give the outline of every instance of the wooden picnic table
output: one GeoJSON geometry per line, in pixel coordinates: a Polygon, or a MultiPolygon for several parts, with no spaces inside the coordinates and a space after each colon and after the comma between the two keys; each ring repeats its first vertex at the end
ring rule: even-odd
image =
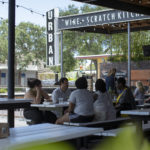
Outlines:
{"type": "Polygon", "coordinates": [[[137,125],[138,128],[138,130],[139,128],[141,132],[142,130],[142,121],[146,121],[146,122],[150,120],[150,109],[146,108],[148,109],[142,109],[130,110],[126,110],[119,112],[122,114],[128,115],[133,119],[135,120],[138,126],[137,125]]]}
{"type": "Polygon", "coordinates": [[[17,99],[13,98],[15,99],[4,98],[0,98],[0,110],[8,110],[8,116],[7,114],[8,119],[9,127],[14,127],[14,109],[21,108],[25,108],[30,107],[30,105],[32,100],[22,99],[17,99]]]}
{"type": "Polygon", "coordinates": [[[52,103],[48,104],[31,104],[31,107],[36,107],[40,109],[40,110],[49,111],[56,111],[57,113],[57,117],[58,117],[62,116],[65,109],[69,106],[69,102],[65,102],[63,103],[59,104],[61,103],[54,103],[50,104],[52,103]]]}
{"type": "Polygon", "coordinates": [[[150,103],[143,103],[145,104],[137,105],[135,106],[140,109],[145,108],[143,109],[148,108],[150,108],[150,103]]]}
{"type": "Polygon", "coordinates": [[[102,132],[104,130],[101,128],[96,128],[78,127],[68,126],[52,124],[44,123],[45,124],[40,124],[22,127],[15,128],[11,128],[10,131],[10,135],[8,138],[2,139],[0,141],[0,149],[5,150],[11,150],[12,146],[14,146],[19,145],[19,146],[23,145],[27,147],[32,143],[36,144],[36,146],[38,145],[51,143],[56,142],[65,141],[73,139],[78,139],[82,137],[84,137],[95,134],[96,133],[102,132]]]}

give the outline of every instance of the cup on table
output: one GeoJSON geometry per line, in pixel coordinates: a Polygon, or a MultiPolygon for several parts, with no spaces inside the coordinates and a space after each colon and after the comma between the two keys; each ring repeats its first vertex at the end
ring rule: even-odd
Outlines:
{"type": "Polygon", "coordinates": [[[114,95],[113,100],[115,103],[117,101],[117,97],[118,96],[114,95]]]}
{"type": "Polygon", "coordinates": [[[59,102],[59,104],[63,104],[63,98],[58,98],[59,102]]]}

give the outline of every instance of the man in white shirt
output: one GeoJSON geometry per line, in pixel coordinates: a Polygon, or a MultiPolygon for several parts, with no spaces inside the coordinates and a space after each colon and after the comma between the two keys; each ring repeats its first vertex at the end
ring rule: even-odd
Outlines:
{"type": "Polygon", "coordinates": [[[72,90],[68,89],[68,79],[64,77],[59,80],[60,87],[56,88],[52,93],[52,100],[54,103],[58,103],[59,102],[59,98],[63,98],[63,101],[67,101],[70,95],[71,91],[72,90]]]}

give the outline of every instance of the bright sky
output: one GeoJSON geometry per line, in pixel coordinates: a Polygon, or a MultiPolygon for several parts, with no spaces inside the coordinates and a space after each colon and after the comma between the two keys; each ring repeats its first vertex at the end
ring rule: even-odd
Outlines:
{"type": "MultiPolygon", "coordinates": [[[[71,0],[16,0],[16,5],[24,6],[25,7],[31,9],[36,12],[38,12],[42,14],[46,14],[46,12],[54,8],[57,8],[66,9],[69,7],[67,6],[73,4],[78,7],[79,7],[83,5],[83,3],[77,2],[75,2],[71,0]]],[[[42,26],[46,26],[46,17],[43,17],[34,13],[32,13],[29,11],[20,7],[18,8],[16,8],[16,24],[17,24],[23,21],[25,22],[29,22],[28,21],[39,25],[42,26]]],[[[8,4],[6,3],[2,4],[2,1],[7,2],[9,1],[7,0],[0,0],[0,19],[1,17],[5,19],[8,18],[8,4]]]]}

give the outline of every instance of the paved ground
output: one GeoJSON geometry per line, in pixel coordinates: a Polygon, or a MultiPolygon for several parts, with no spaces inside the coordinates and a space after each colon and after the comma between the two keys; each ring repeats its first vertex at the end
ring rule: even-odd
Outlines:
{"type": "MultiPolygon", "coordinates": [[[[27,126],[26,122],[23,116],[23,110],[21,109],[22,110],[15,111],[15,127],[27,126]]],[[[5,110],[0,110],[0,122],[7,122],[7,111],[5,110]]]]}

